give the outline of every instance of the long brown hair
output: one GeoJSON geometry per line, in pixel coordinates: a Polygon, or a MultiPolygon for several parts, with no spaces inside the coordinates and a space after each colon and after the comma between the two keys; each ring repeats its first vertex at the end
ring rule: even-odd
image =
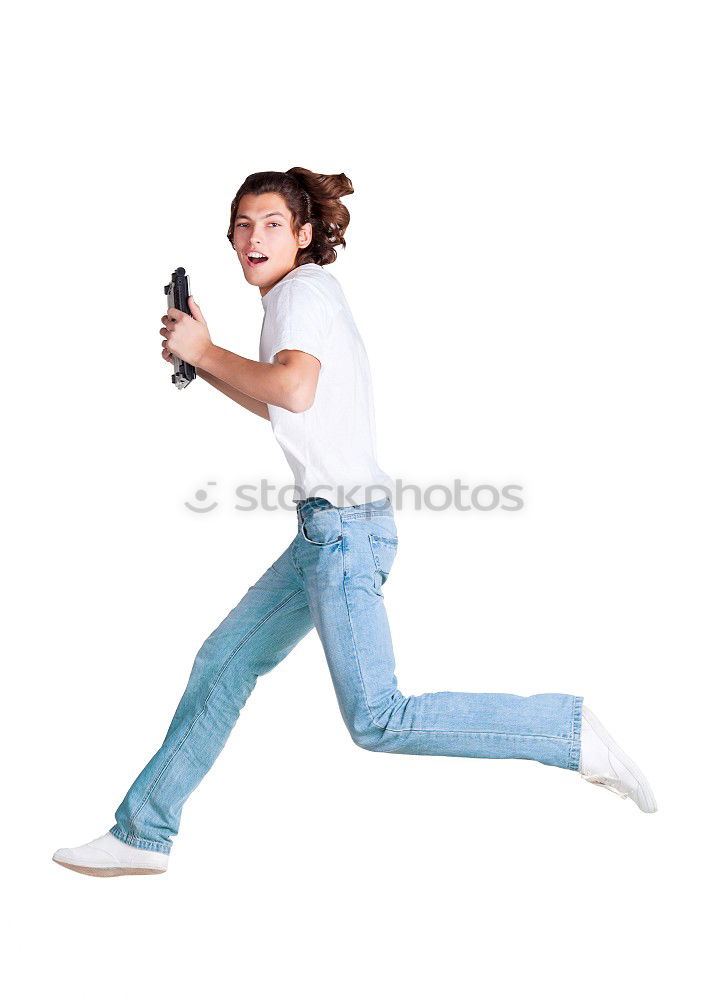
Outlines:
{"type": "Polygon", "coordinates": [[[282,196],[292,215],[292,228],[295,236],[304,223],[311,222],[313,231],[311,243],[296,252],[295,267],[310,262],[322,265],[333,263],[337,258],[336,245],[346,246],[344,235],[350,220],[349,210],[339,201],[341,197],[353,193],[354,189],[350,180],[344,173],[330,175],[315,173],[303,167],[293,167],[285,172],[268,171],[251,174],[243,181],[232,202],[229,228],[227,236],[233,246],[235,220],[241,198],[249,194],[258,195],[268,193],[276,193],[282,196]]]}

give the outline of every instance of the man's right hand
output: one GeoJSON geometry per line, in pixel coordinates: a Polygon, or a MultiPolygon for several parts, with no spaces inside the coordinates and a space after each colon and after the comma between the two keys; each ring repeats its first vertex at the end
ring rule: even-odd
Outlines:
{"type": "MultiPolygon", "coordinates": [[[[162,356],[167,362],[172,363],[173,361],[173,357],[171,353],[165,346],[167,342],[166,339],[163,339],[162,344],[163,345],[162,356]]],[[[167,333],[168,332],[164,326],[162,326],[159,332],[162,337],[166,337],[167,333]]]]}

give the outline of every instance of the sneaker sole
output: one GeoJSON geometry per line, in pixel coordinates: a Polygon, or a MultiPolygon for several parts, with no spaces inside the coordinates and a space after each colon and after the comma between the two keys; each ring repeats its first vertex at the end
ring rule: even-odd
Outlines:
{"type": "Polygon", "coordinates": [[[85,875],[99,877],[109,877],[127,875],[144,875],[164,873],[167,869],[155,868],[122,868],[118,867],[106,868],[100,868],[76,865],[71,863],[53,858],[52,860],[56,863],[64,867],[85,875]]]}
{"type": "Polygon", "coordinates": [[[589,722],[600,737],[633,775],[639,783],[639,790],[643,800],[643,806],[639,806],[643,812],[657,812],[657,805],[647,779],[637,765],[617,744],[601,724],[591,710],[586,708],[585,712],[589,722]]]}

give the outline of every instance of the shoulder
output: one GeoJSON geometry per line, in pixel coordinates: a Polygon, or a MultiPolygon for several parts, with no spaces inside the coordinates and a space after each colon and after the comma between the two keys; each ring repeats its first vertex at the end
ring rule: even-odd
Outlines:
{"type": "Polygon", "coordinates": [[[331,317],[340,309],[341,290],[336,278],[319,265],[313,264],[306,264],[298,267],[285,276],[274,290],[274,298],[278,299],[281,307],[292,309],[307,309],[316,310],[324,316],[331,317]]]}
{"type": "Polygon", "coordinates": [[[293,283],[301,288],[311,289],[327,298],[335,298],[341,291],[338,280],[323,266],[312,263],[307,263],[293,270],[288,277],[293,283]]]}

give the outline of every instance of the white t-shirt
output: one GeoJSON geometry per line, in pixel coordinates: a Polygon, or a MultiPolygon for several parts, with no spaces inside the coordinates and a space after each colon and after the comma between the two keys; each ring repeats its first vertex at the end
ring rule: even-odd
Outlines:
{"type": "Polygon", "coordinates": [[[299,350],[317,357],[321,364],[314,403],[308,410],[298,413],[267,403],[274,435],[283,450],[294,477],[294,502],[309,496],[324,497],[335,506],[349,506],[393,495],[394,482],[378,465],[376,458],[376,431],[370,368],[365,348],[338,280],[323,266],[307,262],[290,271],[262,298],[264,314],[259,350],[259,361],[271,363],[280,350],[299,350]]]}

